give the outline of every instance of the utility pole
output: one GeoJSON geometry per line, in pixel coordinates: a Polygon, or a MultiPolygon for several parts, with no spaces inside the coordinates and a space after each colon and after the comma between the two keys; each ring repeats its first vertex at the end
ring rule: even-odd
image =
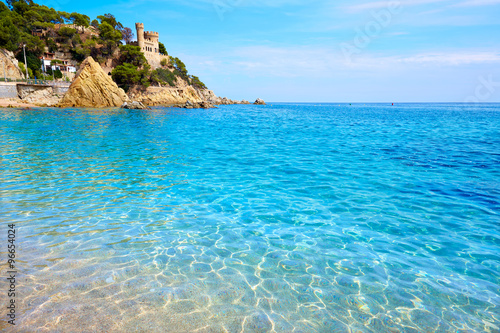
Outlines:
{"type": "Polygon", "coordinates": [[[25,63],[26,77],[27,81],[29,79],[28,72],[28,65],[26,59],[26,55],[25,48],[26,44],[24,43],[23,42],[23,47],[24,57],[25,63]]]}

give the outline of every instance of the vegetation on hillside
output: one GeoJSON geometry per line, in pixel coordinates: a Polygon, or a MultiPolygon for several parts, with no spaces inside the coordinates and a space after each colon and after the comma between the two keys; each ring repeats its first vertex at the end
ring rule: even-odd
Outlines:
{"type": "MultiPolygon", "coordinates": [[[[196,88],[206,88],[199,78],[188,74],[185,64],[178,58],[170,57],[171,61],[162,60],[162,67],[152,71],[139,47],[127,45],[135,38],[131,28],[125,27],[111,14],[98,15],[94,20],[83,14],[58,11],[44,5],[40,5],[31,0],[7,0],[5,4],[0,1],[0,47],[14,52],[24,69],[23,43],[26,45],[27,66],[30,77],[42,77],[40,57],[47,51],[52,52],[62,52],[68,55],[77,62],[83,61],[86,57],[91,56],[102,65],[108,59],[118,59],[118,64],[112,72],[112,77],[117,83],[125,88],[135,85],[166,85],[175,86],[180,78],[196,88]]],[[[168,55],[165,45],[159,42],[159,52],[164,55],[168,55]]],[[[58,76],[60,72],[50,70],[45,74],[58,76]]]]}

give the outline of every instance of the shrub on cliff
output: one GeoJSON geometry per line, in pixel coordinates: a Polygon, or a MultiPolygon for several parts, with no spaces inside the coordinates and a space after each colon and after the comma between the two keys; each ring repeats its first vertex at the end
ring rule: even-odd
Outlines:
{"type": "Polygon", "coordinates": [[[72,38],[76,33],[77,31],[78,30],[67,27],[61,27],[58,32],[58,33],[61,37],[72,38]]]}
{"type": "Polygon", "coordinates": [[[164,55],[168,55],[168,53],[166,49],[164,44],[160,42],[159,43],[159,53],[164,55]]]}
{"type": "Polygon", "coordinates": [[[189,82],[188,71],[185,65],[179,58],[175,57],[173,57],[172,60],[173,65],[175,69],[176,74],[188,82],[189,82]]]}
{"type": "Polygon", "coordinates": [[[137,67],[141,67],[147,64],[147,61],[144,55],[139,46],[127,45],[121,45],[120,48],[120,53],[119,64],[123,64],[127,63],[132,64],[137,67]]]}
{"type": "Polygon", "coordinates": [[[141,85],[147,88],[150,84],[149,79],[149,66],[145,66],[142,70],[140,70],[132,64],[128,63],[123,64],[118,66],[111,72],[112,78],[116,83],[126,91],[133,85],[141,85]]]}
{"type": "Polygon", "coordinates": [[[62,72],[58,69],[57,68],[54,72],[54,77],[57,79],[61,79],[63,76],[62,72]]]}
{"type": "Polygon", "coordinates": [[[151,81],[155,83],[158,83],[167,84],[171,86],[175,86],[176,84],[176,79],[175,74],[168,70],[161,68],[159,68],[152,72],[151,77],[151,81]]]}
{"type": "Polygon", "coordinates": [[[207,89],[206,85],[196,76],[190,76],[190,84],[196,88],[203,89],[207,89]]]}

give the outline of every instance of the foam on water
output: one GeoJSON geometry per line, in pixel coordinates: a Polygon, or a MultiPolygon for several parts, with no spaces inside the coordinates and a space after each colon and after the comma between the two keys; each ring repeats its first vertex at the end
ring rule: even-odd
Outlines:
{"type": "MultiPolygon", "coordinates": [[[[278,104],[273,106],[225,106],[215,110],[188,110],[158,108],[151,111],[46,109],[42,110],[0,109],[0,218],[4,234],[8,223],[16,223],[19,260],[18,331],[103,332],[149,331],[158,332],[500,332],[500,105],[491,104],[474,107],[449,104],[409,104],[396,107],[377,105],[278,104]]],[[[1,245],[1,260],[5,262],[6,245],[1,245]]],[[[0,307],[5,309],[6,299],[2,295],[0,307]]],[[[8,327],[2,318],[0,329],[8,327]]]]}

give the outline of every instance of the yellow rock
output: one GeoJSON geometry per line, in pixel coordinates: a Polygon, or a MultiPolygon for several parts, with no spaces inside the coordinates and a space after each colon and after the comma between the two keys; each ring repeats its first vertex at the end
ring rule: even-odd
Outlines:
{"type": "Polygon", "coordinates": [[[18,65],[18,61],[14,56],[13,52],[4,49],[0,49],[0,63],[2,67],[0,67],[1,79],[4,75],[8,78],[13,79],[24,79],[24,73],[22,73],[18,65]]]}
{"type": "Polygon", "coordinates": [[[182,104],[186,103],[188,101],[195,103],[201,103],[203,100],[192,86],[186,86],[184,87],[149,87],[145,90],[135,90],[129,91],[130,96],[133,100],[138,101],[146,105],[151,106],[182,104]]]}
{"type": "Polygon", "coordinates": [[[83,61],[77,74],[67,93],[64,96],[58,107],[93,107],[97,108],[104,107],[119,107],[125,102],[130,101],[123,89],[119,88],[113,80],[106,74],[98,63],[94,61],[92,57],[89,57],[83,61]]]}

